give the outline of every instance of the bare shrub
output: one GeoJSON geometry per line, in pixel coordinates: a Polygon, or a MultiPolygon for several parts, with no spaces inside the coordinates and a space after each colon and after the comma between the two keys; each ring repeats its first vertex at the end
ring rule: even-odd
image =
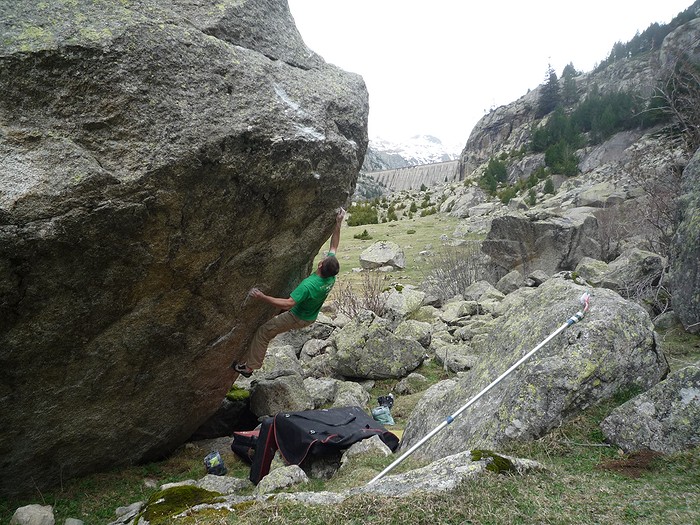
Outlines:
{"type": "Polygon", "coordinates": [[[369,310],[381,317],[385,312],[386,298],[384,291],[386,287],[384,283],[385,279],[384,275],[378,272],[370,271],[363,271],[363,279],[360,286],[354,285],[349,281],[338,281],[334,291],[334,304],[336,311],[352,319],[356,317],[361,311],[369,310]]]}
{"type": "Polygon", "coordinates": [[[670,117],[679,130],[687,151],[693,152],[700,147],[700,66],[691,58],[700,41],[696,40],[687,45],[686,49],[678,50],[675,58],[659,70],[657,79],[658,83],[653,101],[654,110],[660,111],[670,117]]]}
{"type": "Polygon", "coordinates": [[[617,291],[622,297],[642,305],[650,314],[654,318],[668,311],[671,307],[671,294],[666,282],[668,279],[667,267],[666,267],[635,281],[623,284],[617,291]]]}
{"type": "Polygon", "coordinates": [[[500,276],[494,265],[490,263],[490,259],[481,250],[481,243],[477,241],[472,241],[456,246],[443,246],[431,259],[431,263],[424,269],[423,284],[423,290],[428,294],[446,300],[464,293],[467,288],[479,280],[486,280],[493,283],[497,281],[500,276]]]}
{"type": "MultiPolygon", "coordinates": [[[[648,228],[644,237],[648,245],[647,249],[664,256],[669,257],[671,242],[678,225],[678,200],[681,194],[682,173],[684,161],[673,156],[674,144],[670,144],[659,144],[633,151],[628,167],[628,172],[632,180],[641,188],[645,195],[639,210],[642,220],[648,228]]],[[[675,144],[675,150],[678,151],[678,144],[675,144]]]]}
{"type": "Polygon", "coordinates": [[[639,200],[625,202],[609,207],[599,209],[593,212],[598,222],[597,237],[601,247],[601,257],[603,261],[610,262],[617,258],[624,248],[625,241],[634,237],[647,238],[649,227],[645,225],[645,217],[639,200]]]}
{"type": "Polygon", "coordinates": [[[604,208],[595,212],[598,225],[598,237],[601,247],[601,256],[603,261],[610,262],[620,255],[621,251],[622,241],[627,232],[625,227],[624,216],[620,206],[615,206],[608,208],[604,208]]]}

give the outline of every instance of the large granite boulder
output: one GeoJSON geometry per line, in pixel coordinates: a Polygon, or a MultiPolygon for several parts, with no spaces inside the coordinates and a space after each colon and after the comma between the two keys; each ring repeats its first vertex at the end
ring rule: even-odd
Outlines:
{"type": "Polygon", "coordinates": [[[673,243],[673,254],[671,260],[672,271],[671,278],[673,291],[672,300],[674,309],[688,331],[700,332],[700,151],[699,149],[683,172],[682,193],[679,206],[680,212],[680,222],[673,243]]]}
{"type": "MultiPolygon", "coordinates": [[[[596,289],[588,312],[582,321],[567,328],[439,433],[421,447],[416,453],[430,459],[442,457],[473,447],[496,449],[509,442],[536,439],[588,407],[632,387],[646,390],[662,379],[668,371],[666,359],[656,345],[651,320],[641,307],[606,289],[596,289]]],[[[490,322],[490,330],[474,336],[471,341],[473,352],[479,358],[469,372],[458,378],[439,382],[428,390],[413,413],[403,436],[402,448],[411,447],[505,371],[520,358],[543,341],[580,309],[578,299],[584,291],[582,287],[561,278],[552,278],[537,288],[523,288],[506,296],[502,303],[504,313],[490,322]]]]}
{"type": "Polygon", "coordinates": [[[597,221],[588,208],[573,208],[558,216],[550,216],[542,218],[537,215],[525,215],[516,213],[494,218],[487,236],[482,245],[482,251],[491,257],[495,264],[507,271],[518,270],[525,275],[538,269],[550,275],[563,270],[573,270],[584,256],[600,259],[601,249],[597,239],[597,221]]]}
{"type": "Polygon", "coordinates": [[[601,428],[607,440],[626,451],[650,450],[669,454],[700,445],[700,362],[681,369],[669,375],[667,379],[656,385],[646,392],[632,399],[614,410],[601,424],[601,428]]]}
{"type": "Polygon", "coordinates": [[[304,45],[284,0],[191,0],[120,2],[77,0],[70,2],[3,2],[0,8],[0,270],[0,492],[5,494],[40,488],[90,471],[161,457],[184,442],[219,406],[234,377],[228,365],[242,354],[255,328],[274,312],[244,298],[254,284],[277,296],[290,292],[334,227],[335,210],[351,196],[367,144],[368,94],[361,78],[328,64],[304,45]]]}
{"type": "Polygon", "coordinates": [[[378,317],[373,312],[363,311],[335,335],[336,351],[333,357],[333,368],[336,373],[349,378],[372,379],[403,378],[418,367],[424,361],[425,351],[419,342],[414,339],[398,336],[392,333],[389,321],[378,317]]]}

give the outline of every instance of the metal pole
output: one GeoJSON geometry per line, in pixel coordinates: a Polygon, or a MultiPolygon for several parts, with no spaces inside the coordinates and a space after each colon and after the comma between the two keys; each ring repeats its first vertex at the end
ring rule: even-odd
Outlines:
{"type": "Polygon", "coordinates": [[[584,304],[584,308],[578,312],[529,352],[491,383],[472,398],[468,402],[447,418],[439,425],[409,449],[368,483],[369,486],[374,483],[386,475],[437,433],[450,424],[464,411],[499,383],[533,355],[547,343],[567,327],[581,320],[584,316],[589,307],[589,294],[584,292],[579,301],[584,304]]]}

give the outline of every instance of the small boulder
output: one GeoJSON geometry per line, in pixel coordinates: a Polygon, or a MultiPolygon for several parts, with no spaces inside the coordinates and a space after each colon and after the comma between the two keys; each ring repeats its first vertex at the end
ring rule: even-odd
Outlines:
{"type": "Polygon", "coordinates": [[[32,504],[17,509],[10,520],[10,525],[55,525],[55,520],[52,506],[44,506],[36,504],[32,504]]]}
{"type": "Polygon", "coordinates": [[[394,335],[400,338],[412,339],[421,344],[424,348],[428,348],[431,342],[432,326],[430,323],[413,320],[405,320],[398,325],[394,331],[394,335]]]}
{"type": "Polygon", "coordinates": [[[422,292],[408,287],[404,287],[399,290],[395,288],[391,290],[386,298],[385,309],[385,317],[395,320],[403,319],[422,307],[426,294],[422,292]]]}
{"type": "Polygon", "coordinates": [[[309,394],[306,390],[301,375],[294,374],[282,376],[272,379],[264,379],[254,380],[251,387],[250,408],[251,412],[259,417],[273,415],[283,411],[300,411],[313,409],[314,404],[309,394]]]}
{"type": "Polygon", "coordinates": [[[455,324],[460,318],[476,315],[482,313],[482,310],[477,301],[473,300],[468,301],[460,300],[453,300],[444,305],[442,310],[439,314],[439,319],[448,324],[455,324]]]}
{"type": "Polygon", "coordinates": [[[694,365],[685,367],[669,375],[667,379],[615,409],[601,424],[601,428],[607,440],[627,452],[632,452],[646,449],[667,454],[700,445],[700,361],[694,365]]]}
{"type": "Polygon", "coordinates": [[[353,461],[359,458],[374,457],[387,457],[392,455],[391,449],[376,435],[370,438],[359,441],[350,446],[343,454],[341,460],[340,469],[346,469],[352,466],[353,461]]]}
{"type": "Polygon", "coordinates": [[[526,286],[533,287],[537,287],[539,286],[549,279],[550,276],[543,270],[535,270],[529,274],[525,282],[526,286]]]}
{"type": "Polygon", "coordinates": [[[474,367],[477,361],[477,358],[468,344],[444,344],[439,347],[439,351],[435,351],[435,360],[447,370],[454,372],[461,372],[466,371],[474,367]]]}
{"type": "Polygon", "coordinates": [[[327,347],[332,346],[332,342],[327,340],[317,339],[311,339],[304,344],[301,351],[300,356],[300,361],[309,361],[314,358],[325,353],[327,347]]]}
{"type": "Polygon", "coordinates": [[[587,282],[593,286],[601,286],[605,281],[605,276],[609,270],[608,264],[602,261],[588,257],[583,257],[576,267],[575,272],[587,282]]]}
{"type": "Polygon", "coordinates": [[[366,407],[370,399],[370,394],[358,383],[350,381],[339,381],[338,383],[336,395],[332,404],[333,407],[340,407],[355,406],[366,407]]]}
{"type": "Polygon", "coordinates": [[[335,399],[338,389],[338,380],[330,378],[323,378],[307,377],[303,382],[305,388],[309,394],[316,409],[331,403],[335,399]]]}
{"type": "Polygon", "coordinates": [[[267,494],[288,487],[308,482],[309,479],[303,469],[297,465],[290,465],[274,469],[269,473],[256,485],[255,493],[259,495],[267,494]]]}
{"type": "Polygon", "coordinates": [[[414,372],[409,374],[406,378],[401,379],[396,385],[394,389],[398,395],[410,395],[426,389],[429,383],[427,378],[421,374],[414,372]]]}
{"type": "Polygon", "coordinates": [[[496,284],[495,288],[505,295],[514,291],[521,287],[524,283],[522,274],[516,270],[512,270],[499,280],[496,284]]]}
{"type": "Polygon", "coordinates": [[[608,264],[608,270],[605,275],[605,280],[609,283],[606,287],[619,291],[639,287],[645,283],[650,282],[660,277],[666,266],[666,259],[658,254],[636,248],[624,251],[617,259],[608,264]]]}
{"type": "Polygon", "coordinates": [[[381,241],[375,243],[363,251],[360,257],[360,263],[363,269],[370,269],[379,268],[383,266],[391,266],[397,269],[401,269],[405,268],[405,255],[403,249],[396,243],[389,241],[381,241]]]}
{"type": "Polygon", "coordinates": [[[487,281],[482,280],[474,283],[467,288],[464,292],[464,299],[468,301],[486,302],[499,301],[504,298],[504,294],[501,292],[487,281]]]}

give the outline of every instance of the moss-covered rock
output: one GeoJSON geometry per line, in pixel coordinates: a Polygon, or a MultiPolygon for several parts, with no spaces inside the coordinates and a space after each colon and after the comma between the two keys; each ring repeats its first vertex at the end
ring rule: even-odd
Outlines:
{"type": "MultiPolygon", "coordinates": [[[[468,449],[495,449],[513,441],[528,441],[538,438],[588,407],[612,397],[623,389],[635,387],[645,390],[660,381],[668,372],[667,360],[656,345],[652,323],[645,310],[608,289],[594,289],[590,310],[580,322],[567,327],[480,399],[416,452],[419,457],[434,459],[468,449]]],[[[402,441],[402,447],[409,448],[486,387],[522,357],[546,339],[582,307],[577,301],[585,289],[566,279],[551,278],[537,288],[524,288],[507,295],[502,303],[503,313],[484,327],[484,332],[471,340],[474,354],[480,356],[469,373],[438,388],[429,389],[411,416],[402,441]]]]}
{"type": "Polygon", "coordinates": [[[487,464],[486,469],[499,474],[515,473],[517,471],[512,461],[505,457],[488,450],[475,449],[471,451],[471,457],[472,461],[480,461],[485,460],[487,464]]]}
{"type": "Polygon", "coordinates": [[[248,400],[250,397],[250,391],[239,387],[234,384],[226,394],[226,398],[231,401],[235,402],[248,400]]]}
{"type": "Polygon", "coordinates": [[[681,369],[669,375],[667,379],[616,408],[601,424],[601,428],[607,440],[628,452],[648,450],[669,454],[700,445],[700,362],[681,369]]]}
{"type": "Polygon", "coordinates": [[[166,525],[171,522],[170,518],[196,505],[206,503],[213,503],[219,498],[224,497],[219,493],[210,491],[190,485],[182,485],[155,492],[148,500],[144,508],[134,521],[136,524],[142,518],[148,521],[150,525],[166,525]]]}
{"type": "Polygon", "coordinates": [[[372,313],[367,311],[358,316],[345,326],[334,336],[337,350],[334,355],[334,370],[345,377],[379,379],[404,377],[419,366],[424,358],[425,350],[418,341],[409,338],[399,337],[391,332],[389,324],[372,313]]]}

